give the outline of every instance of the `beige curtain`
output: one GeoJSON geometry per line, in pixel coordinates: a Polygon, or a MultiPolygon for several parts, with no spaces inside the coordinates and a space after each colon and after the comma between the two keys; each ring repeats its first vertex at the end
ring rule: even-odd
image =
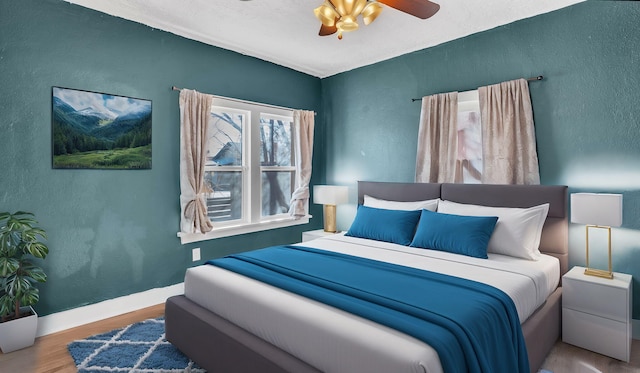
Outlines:
{"type": "Polygon", "coordinates": [[[311,111],[296,110],[294,113],[294,138],[296,175],[295,186],[290,205],[289,214],[297,219],[304,217],[308,215],[308,207],[310,195],[309,188],[309,184],[312,172],[313,141],[314,137],[314,117],[315,113],[311,111]]]}
{"type": "Polygon", "coordinates": [[[181,193],[180,197],[181,209],[181,232],[188,233],[205,233],[211,231],[213,227],[207,215],[206,193],[211,192],[204,182],[204,171],[208,122],[211,116],[212,96],[200,93],[193,90],[182,89],[179,100],[181,125],[180,130],[180,181],[181,193]]]}
{"type": "Polygon", "coordinates": [[[423,97],[420,118],[416,164],[416,182],[456,182],[457,148],[457,116],[458,92],[452,92],[423,97]]]}
{"type": "Polygon", "coordinates": [[[523,79],[516,80],[479,88],[480,107],[482,118],[482,136],[483,160],[482,183],[491,184],[539,184],[540,182],[532,108],[527,81],[523,79]]]}

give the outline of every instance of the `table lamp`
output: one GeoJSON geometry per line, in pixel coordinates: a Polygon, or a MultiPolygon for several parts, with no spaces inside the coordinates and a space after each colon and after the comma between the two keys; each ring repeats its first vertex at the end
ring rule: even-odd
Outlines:
{"type": "Polygon", "coordinates": [[[613,279],[612,264],[611,239],[611,227],[617,227],[622,225],[622,194],[590,193],[575,193],[571,195],[571,223],[586,224],[586,265],[585,274],[604,278],[613,279]],[[608,234],[608,271],[590,268],[589,257],[589,228],[606,229],[608,234]]]}
{"type": "Polygon", "coordinates": [[[323,205],[324,221],[324,231],[334,233],[336,232],[336,205],[346,203],[348,200],[348,187],[344,186],[320,185],[316,185],[313,189],[313,201],[314,203],[323,205]]]}

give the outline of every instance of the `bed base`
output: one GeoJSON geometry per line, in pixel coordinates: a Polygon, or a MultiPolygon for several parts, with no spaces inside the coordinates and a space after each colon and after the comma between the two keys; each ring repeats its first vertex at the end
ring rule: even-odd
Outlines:
{"type": "MultiPolygon", "coordinates": [[[[182,295],[169,298],[166,303],[165,314],[166,324],[166,338],[181,351],[192,358],[197,364],[211,372],[240,373],[251,372],[278,373],[282,372],[295,373],[316,373],[320,371],[282,350],[191,301],[182,295]]],[[[547,300],[522,326],[529,357],[530,372],[534,373],[538,371],[555,342],[559,339],[561,327],[561,311],[560,302],[562,289],[558,288],[547,300]]]]}
{"type": "Polygon", "coordinates": [[[191,301],[182,295],[169,298],[165,305],[165,317],[166,339],[194,361],[209,372],[242,373],[250,372],[273,373],[289,372],[294,373],[319,373],[320,371],[291,355],[191,301]]]}

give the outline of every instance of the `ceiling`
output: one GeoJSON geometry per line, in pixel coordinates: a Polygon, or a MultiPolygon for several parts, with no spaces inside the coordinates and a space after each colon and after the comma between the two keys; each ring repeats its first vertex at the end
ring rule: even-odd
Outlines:
{"type": "Polygon", "coordinates": [[[238,52],[322,78],[436,45],[482,31],[568,6],[585,0],[435,0],[441,7],[439,12],[427,20],[422,20],[383,5],[383,13],[367,27],[362,24],[359,30],[345,34],[341,41],[335,35],[322,37],[318,36],[320,23],[313,14],[313,9],[322,4],[322,0],[101,0],[64,0],[76,4],[205,43],[238,52]]]}

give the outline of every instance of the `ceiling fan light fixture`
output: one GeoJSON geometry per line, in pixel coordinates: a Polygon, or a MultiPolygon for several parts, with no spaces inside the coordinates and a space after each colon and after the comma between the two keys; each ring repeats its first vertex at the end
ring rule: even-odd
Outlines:
{"type": "Polygon", "coordinates": [[[346,16],[342,16],[336,24],[338,30],[344,31],[346,32],[353,31],[357,30],[359,26],[355,17],[351,15],[344,15],[346,16]]]}
{"type": "Polygon", "coordinates": [[[350,15],[357,17],[363,10],[367,5],[368,1],[366,0],[356,0],[353,5],[351,10],[350,15]]]}
{"type": "Polygon", "coordinates": [[[330,0],[331,3],[335,9],[338,14],[343,15],[349,14],[349,11],[352,5],[353,0],[330,0]]]}
{"type": "Polygon", "coordinates": [[[365,25],[368,25],[377,19],[383,8],[381,3],[421,19],[426,19],[431,17],[438,12],[440,6],[428,0],[325,0],[323,4],[314,10],[314,14],[322,23],[319,33],[320,36],[324,36],[331,35],[337,32],[338,39],[342,39],[343,32],[356,31],[359,27],[357,19],[361,15],[365,25]]]}
{"type": "Polygon", "coordinates": [[[328,1],[318,7],[314,9],[314,13],[317,19],[319,19],[323,25],[330,27],[334,26],[336,18],[339,18],[340,16],[328,1]]]}
{"type": "Polygon", "coordinates": [[[382,7],[378,2],[374,1],[369,1],[365,7],[362,12],[363,19],[364,25],[368,25],[376,19],[381,12],[382,11],[382,7]]]}
{"type": "Polygon", "coordinates": [[[367,4],[367,0],[330,0],[330,2],[333,6],[336,11],[341,16],[345,16],[350,15],[356,18],[362,11],[367,4]]]}

